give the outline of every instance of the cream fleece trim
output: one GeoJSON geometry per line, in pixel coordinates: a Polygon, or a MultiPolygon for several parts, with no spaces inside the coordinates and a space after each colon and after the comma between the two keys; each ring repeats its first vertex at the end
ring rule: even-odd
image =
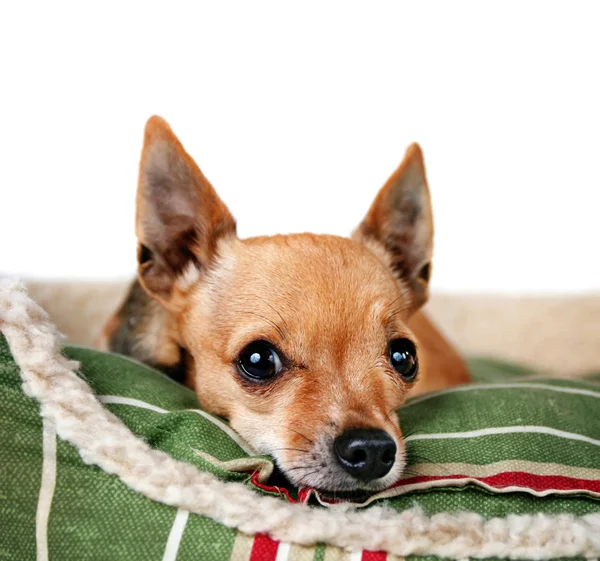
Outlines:
{"type": "Polygon", "coordinates": [[[428,516],[419,508],[401,512],[378,506],[361,511],[333,509],[329,510],[288,503],[273,497],[263,496],[239,483],[227,483],[152,448],[136,436],[98,401],[87,384],[75,374],[80,365],[61,356],[61,338],[45,312],[31,299],[20,282],[0,280],[0,327],[20,368],[25,393],[40,402],[42,417],[54,423],[59,436],[76,447],[84,461],[118,477],[131,488],[153,500],[208,517],[248,534],[267,533],[276,540],[307,545],[320,542],[355,550],[384,550],[403,557],[410,554],[431,555],[459,559],[470,557],[504,557],[512,559],[547,559],[555,557],[583,556],[593,558],[600,556],[600,513],[578,517],[567,515],[512,516],[487,520],[475,513],[445,513],[428,516]]]}

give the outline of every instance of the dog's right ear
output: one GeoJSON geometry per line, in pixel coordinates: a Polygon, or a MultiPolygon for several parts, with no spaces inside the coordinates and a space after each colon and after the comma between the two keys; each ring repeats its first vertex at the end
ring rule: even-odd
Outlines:
{"type": "Polygon", "coordinates": [[[174,307],[174,293],[184,291],[199,277],[202,269],[208,266],[215,255],[217,243],[222,237],[235,236],[236,230],[235,220],[192,158],[187,153],[169,126],[162,118],[155,116],[149,119],[146,125],[140,167],[137,200],[136,228],[138,240],[138,275],[140,283],[149,294],[167,308],[174,307]]]}
{"type": "Polygon", "coordinates": [[[428,292],[431,269],[431,261],[433,245],[433,224],[432,211],[422,152],[418,144],[413,144],[408,149],[402,162],[379,192],[362,222],[353,234],[353,238],[374,250],[391,269],[394,275],[409,287],[411,291],[414,309],[420,308],[428,298],[428,292]]]}

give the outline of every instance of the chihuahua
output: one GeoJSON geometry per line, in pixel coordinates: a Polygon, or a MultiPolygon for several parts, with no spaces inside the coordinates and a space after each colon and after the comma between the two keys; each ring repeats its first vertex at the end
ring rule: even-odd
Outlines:
{"type": "Polygon", "coordinates": [[[351,239],[328,235],[298,234],[240,239],[236,236],[236,222],[219,196],[164,120],[155,116],[147,122],[140,165],[137,201],[138,274],[124,302],[103,331],[104,347],[157,367],[196,391],[201,407],[228,420],[257,453],[272,455],[281,471],[292,484],[327,491],[381,490],[397,482],[406,464],[405,446],[396,411],[409,396],[467,382],[470,376],[460,356],[420,310],[428,298],[433,238],[432,210],[421,150],[417,144],[410,145],[401,164],[383,187],[351,239]]]}

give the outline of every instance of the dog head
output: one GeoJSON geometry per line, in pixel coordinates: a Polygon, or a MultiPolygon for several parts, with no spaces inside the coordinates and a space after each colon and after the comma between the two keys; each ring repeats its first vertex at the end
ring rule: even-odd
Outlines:
{"type": "Polygon", "coordinates": [[[380,191],[352,238],[306,234],[238,239],[234,218],[163,119],[152,117],[146,126],[137,199],[138,281],[156,308],[137,343],[160,364],[184,363],[188,379],[204,408],[226,418],[258,453],[272,454],[288,479],[295,484],[327,490],[381,489],[396,481],[405,466],[404,445],[395,410],[403,404],[419,373],[418,344],[406,321],[427,300],[433,237],[432,215],[421,150],[413,144],[399,167],[380,191]]]}

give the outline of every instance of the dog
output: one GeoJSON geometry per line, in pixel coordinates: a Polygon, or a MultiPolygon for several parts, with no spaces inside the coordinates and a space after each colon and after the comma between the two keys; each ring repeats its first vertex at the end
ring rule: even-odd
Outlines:
{"type": "Polygon", "coordinates": [[[396,410],[412,395],[468,382],[470,375],[461,357],[420,309],[428,298],[433,242],[432,210],[421,149],[415,143],[409,147],[401,164],[379,192],[361,224],[349,238],[309,233],[238,239],[235,219],[163,118],[153,116],[146,124],[139,174],[136,217],[138,275],[122,305],[104,329],[103,345],[113,352],[125,354],[157,368],[194,389],[203,408],[225,419],[260,454],[270,454],[291,484],[329,491],[381,490],[397,482],[406,466],[406,452],[396,410]]]}

